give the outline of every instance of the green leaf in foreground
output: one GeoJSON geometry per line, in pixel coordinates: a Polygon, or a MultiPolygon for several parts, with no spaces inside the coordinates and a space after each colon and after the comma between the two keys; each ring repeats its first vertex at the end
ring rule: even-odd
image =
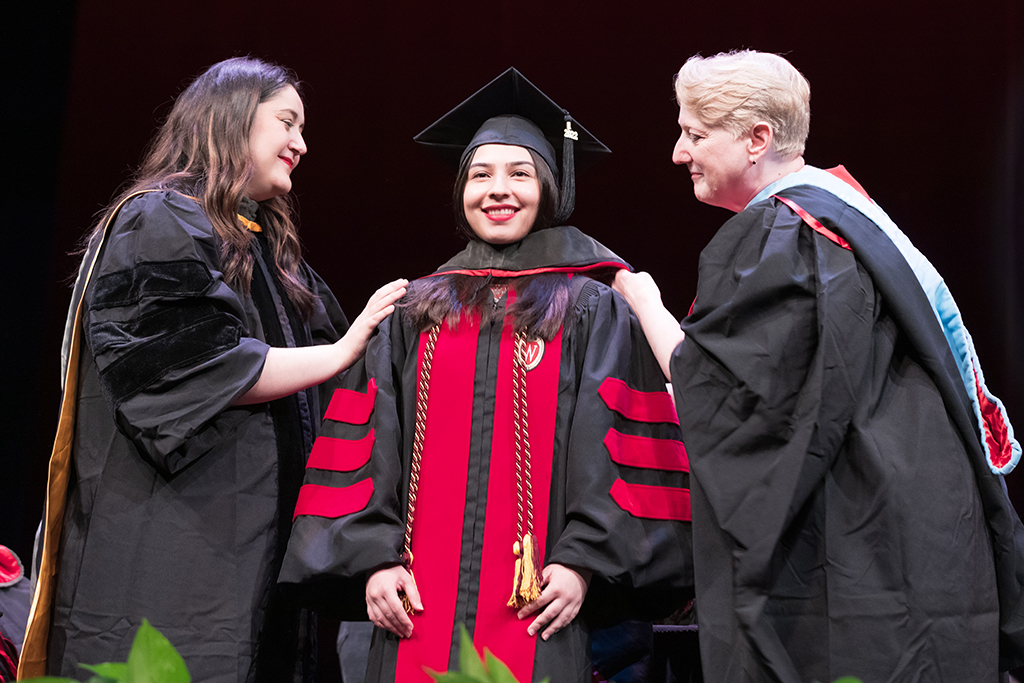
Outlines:
{"type": "Polygon", "coordinates": [[[440,683],[487,683],[490,679],[471,676],[457,672],[439,673],[427,669],[428,674],[440,683]]]}
{"type": "Polygon", "coordinates": [[[191,683],[191,679],[184,661],[168,640],[144,618],[142,624],[137,632],[130,651],[126,668],[127,676],[125,680],[134,683],[191,683]]]}
{"type": "Polygon", "coordinates": [[[489,681],[487,669],[476,651],[471,638],[464,624],[460,624],[460,673],[481,681],[489,681]]]}
{"type": "Polygon", "coordinates": [[[485,653],[487,668],[490,675],[489,681],[492,683],[517,683],[517,681],[507,666],[500,660],[492,654],[489,650],[485,649],[485,653]]]}
{"type": "MultiPolygon", "coordinates": [[[[426,669],[428,674],[439,683],[518,683],[508,667],[493,655],[488,649],[484,650],[486,665],[477,652],[469,635],[464,625],[460,623],[460,649],[459,664],[461,671],[457,672],[439,673],[426,669]]],[[[541,683],[549,683],[549,679],[545,678],[541,683]]]]}
{"type": "Polygon", "coordinates": [[[128,681],[128,665],[125,663],[103,663],[95,665],[80,664],[79,666],[96,674],[99,679],[118,681],[128,681]]]}

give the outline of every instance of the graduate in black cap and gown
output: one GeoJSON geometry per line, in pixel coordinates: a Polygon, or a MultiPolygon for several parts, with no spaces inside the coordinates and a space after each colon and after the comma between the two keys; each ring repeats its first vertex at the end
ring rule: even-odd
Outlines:
{"type": "Polygon", "coordinates": [[[385,321],[332,400],[308,465],[281,581],[298,583],[323,598],[347,581],[365,589],[368,616],[376,624],[366,681],[429,681],[425,668],[441,672],[459,666],[459,625],[464,623],[478,650],[489,649],[522,681],[589,681],[588,629],[601,612],[671,613],[691,585],[688,466],[672,404],[656,362],[628,305],[603,282],[628,264],[574,227],[563,225],[574,204],[574,168],[609,150],[512,68],[415,138],[460,163],[454,194],[457,222],[470,241],[465,249],[431,275],[412,283],[400,311],[385,321]],[[551,138],[563,149],[561,181],[558,161],[551,138]]]}

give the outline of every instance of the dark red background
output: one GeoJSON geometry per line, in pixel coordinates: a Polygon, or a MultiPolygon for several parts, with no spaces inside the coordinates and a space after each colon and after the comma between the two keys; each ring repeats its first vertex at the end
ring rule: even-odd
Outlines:
{"type": "MultiPolygon", "coordinates": [[[[32,533],[42,511],[45,471],[58,408],[58,354],[76,242],[128,175],[175,94],[205,66],[229,56],[249,54],[292,66],[307,85],[307,154],[293,176],[308,260],[326,279],[352,317],[376,286],[395,277],[426,274],[461,247],[449,215],[452,174],[412,142],[412,136],[488,80],[513,64],[610,147],[614,155],[580,178],[574,223],[659,280],[669,308],[682,316],[694,292],[699,251],[729,214],[695,202],[687,175],[669,162],[677,130],[670,78],[689,55],[746,47],[785,54],[810,80],[813,94],[807,161],[823,168],[843,162],[945,276],[970,326],[991,387],[1024,426],[1021,344],[1024,320],[1020,258],[1024,251],[1024,38],[1020,0],[981,0],[965,3],[877,0],[857,2],[579,2],[327,2],[311,5],[254,0],[160,3],[91,0],[22,7],[7,27],[16,54],[5,78],[8,220],[4,233],[3,460],[0,476],[0,540],[28,558],[32,533]]],[[[1017,473],[1007,480],[1017,500],[1024,492],[1017,473]]]]}

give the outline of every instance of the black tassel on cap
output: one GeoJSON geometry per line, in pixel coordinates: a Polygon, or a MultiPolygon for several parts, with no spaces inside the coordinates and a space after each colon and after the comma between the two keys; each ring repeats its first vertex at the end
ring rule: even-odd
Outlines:
{"type": "Polygon", "coordinates": [[[565,128],[563,132],[563,146],[561,196],[558,210],[554,219],[554,225],[564,225],[574,210],[575,200],[575,167],[574,154],[575,144],[578,139],[578,132],[572,129],[571,122],[571,116],[565,111],[565,128]]]}

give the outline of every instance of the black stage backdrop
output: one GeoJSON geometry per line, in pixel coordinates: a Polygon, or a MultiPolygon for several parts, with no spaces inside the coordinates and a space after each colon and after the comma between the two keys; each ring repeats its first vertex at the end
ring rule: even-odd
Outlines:
{"type": "MultiPolygon", "coordinates": [[[[812,126],[805,159],[821,168],[843,163],[946,277],[972,332],[991,387],[1024,431],[1024,372],[1019,347],[1024,334],[1024,294],[1019,261],[1024,252],[1024,13],[1018,0],[821,2],[549,2],[390,1],[301,3],[246,0],[163,3],[86,0],[20,4],[20,13],[5,29],[16,48],[6,85],[8,223],[4,232],[2,463],[0,470],[0,539],[27,560],[43,501],[46,466],[57,418],[59,350],[77,241],[125,180],[177,92],[203,68],[226,57],[248,54],[292,66],[306,83],[308,153],[293,176],[306,254],[353,318],[373,289],[392,278],[423,276],[462,247],[451,220],[450,189],[453,174],[411,141],[414,135],[490,79],[514,65],[612,149],[613,155],[579,178],[575,224],[657,279],[672,312],[684,315],[694,294],[698,255],[728,213],[696,202],[687,173],[669,161],[677,130],[671,77],[688,56],[746,47],[785,54],[812,83],[812,126]]],[[[1015,499],[1024,503],[1024,474],[1007,478],[1015,499]]]]}

